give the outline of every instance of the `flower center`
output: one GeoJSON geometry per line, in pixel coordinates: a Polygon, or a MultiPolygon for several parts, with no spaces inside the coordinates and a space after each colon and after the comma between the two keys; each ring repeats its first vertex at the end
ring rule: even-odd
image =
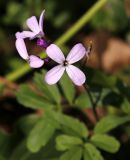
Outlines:
{"type": "Polygon", "coordinates": [[[68,65],[68,61],[66,59],[63,63],[64,66],[67,66],[68,65]]]}

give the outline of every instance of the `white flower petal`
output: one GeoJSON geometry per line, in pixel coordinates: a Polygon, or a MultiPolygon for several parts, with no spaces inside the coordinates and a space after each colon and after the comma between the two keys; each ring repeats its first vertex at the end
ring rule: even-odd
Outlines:
{"type": "Polygon", "coordinates": [[[23,59],[27,60],[29,56],[28,55],[28,54],[24,40],[20,38],[16,39],[16,44],[15,42],[16,48],[19,54],[23,59]]]}
{"type": "Polygon", "coordinates": [[[29,63],[32,68],[40,68],[44,63],[44,61],[38,57],[34,55],[30,55],[29,58],[29,63]]]}
{"type": "Polygon", "coordinates": [[[81,86],[85,81],[86,79],[85,74],[78,68],[72,65],[68,65],[70,66],[66,67],[66,71],[68,75],[75,85],[81,86]]]}
{"type": "Polygon", "coordinates": [[[34,32],[28,31],[25,31],[21,32],[17,32],[16,34],[16,38],[23,38],[21,39],[27,38],[31,38],[35,36],[36,34],[34,32]]]}
{"type": "Polygon", "coordinates": [[[44,18],[45,10],[43,10],[40,16],[39,21],[39,27],[41,32],[43,33],[43,24],[44,18]]]}
{"type": "Polygon", "coordinates": [[[33,17],[28,18],[26,22],[28,27],[35,33],[36,33],[36,34],[40,32],[39,25],[37,20],[35,16],[31,16],[33,17]]]}
{"type": "Polygon", "coordinates": [[[80,43],[78,44],[76,44],[71,50],[68,55],[66,59],[69,63],[70,64],[72,64],[80,60],[81,59],[85,56],[86,50],[84,46],[80,43]]]}
{"type": "Polygon", "coordinates": [[[61,66],[63,65],[59,65],[57,66],[56,66],[47,72],[45,76],[45,81],[49,84],[51,85],[57,83],[63,74],[65,70],[65,67],[61,66]]]}
{"type": "Polygon", "coordinates": [[[58,46],[54,44],[52,44],[48,47],[47,47],[46,51],[48,56],[55,61],[60,64],[62,64],[65,59],[64,55],[58,46]]]}

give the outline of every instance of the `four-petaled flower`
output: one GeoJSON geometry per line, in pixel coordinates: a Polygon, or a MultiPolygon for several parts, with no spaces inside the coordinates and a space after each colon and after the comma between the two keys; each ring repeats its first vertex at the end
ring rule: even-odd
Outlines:
{"type": "Polygon", "coordinates": [[[22,38],[18,38],[17,40],[16,38],[16,45],[15,43],[16,47],[16,48],[19,54],[24,60],[28,61],[29,65],[33,68],[39,68],[44,64],[44,60],[43,60],[38,57],[34,55],[30,55],[28,54],[24,40],[22,38]]]}
{"type": "Polygon", "coordinates": [[[39,24],[35,16],[33,16],[27,19],[26,24],[27,22],[27,25],[31,31],[27,31],[19,32],[16,33],[16,38],[24,38],[22,39],[27,38],[33,39],[36,38],[42,38],[44,36],[43,27],[43,23],[45,10],[44,9],[40,16],[39,20],[39,24]]]}
{"type": "Polygon", "coordinates": [[[49,84],[51,85],[57,83],[62,76],[65,71],[66,71],[68,75],[75,85],[81,86],[84,82],[85,82],[86,78],[83,72],[79,69],[73,65],[72,64],[78,61],[84,57],[86,53],[86,50],[84,46],[80,43],[78,44],[76,44],[71,50],[66,58],[65,58],[63,53],[62,52],[59,47],[54,44],[52,44],[48,47],[47,47],[46,51],[48,56],[53,60],[58,63],[60,64],[56,66],[49,71],[47,73],[45,76],[45,81],[49,84]]]}

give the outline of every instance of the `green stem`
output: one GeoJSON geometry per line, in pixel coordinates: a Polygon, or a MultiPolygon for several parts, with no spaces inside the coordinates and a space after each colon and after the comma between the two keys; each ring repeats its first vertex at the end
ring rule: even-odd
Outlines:
{"type": "Polygon", "coordinates": [[[91,102],[93,113],[95,117],[96,121],[98,121],[99,117],[98,119],[98,115],[96,109],[97,105],[96,107],[97,103],[94,102],[93,98],[89,89],[85,84],[84,87],[88,95],[91,102]]]}
{"type": "Polygon", "coordinates": [[[81,28],[85,26],[87,22],[89,22],[94,15],[98,11],[105,5],[108,0],[97,0],[99,1],[88,10],[85,12],[85,13],[73,26],[66,32],[55,42],[59,45],[65,44],[64,43],[66,42],[78,32],[81,28]]]}
{"type": "MultiPolygon", "coordinates": [[[[94,14],[98,13],[96,12],[98,11],[105,5],[108,0],[97,0],[99,1],[87,11],[86,12],[70,29],[62,35],[59,39],[54,42],[55,43],[60,46],[67,42],[69,40],[83,27],[84,27],[87,22],[90,21],[94,14]]],[[[15,81],[21,77],[29,72],[30,72],[31,69],[28,64],[23,65],[21,68],[19,68],[16,70],[6,75],[6,78],[11,81],[15,81]]],[[[40,53],[40,56],[43,57],[43,53],[44,52],[40,53]]]]}

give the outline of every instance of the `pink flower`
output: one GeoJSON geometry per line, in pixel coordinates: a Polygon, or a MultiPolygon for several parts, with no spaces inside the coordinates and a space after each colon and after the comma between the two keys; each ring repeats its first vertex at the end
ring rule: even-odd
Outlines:
{"type": "Polygon", "coordinates": [[[74,84],[79,86],[83,84],[85,82],[86,78],[83,72],[79,69],[73,65],[72,64],[78,61],[84,57],[86,53],[86,50],[81,43],[77,44],[71,49],[71,50],[66,58],[64,56],[61,50],[55,44],[51,44],[46,50],[48,57],[49,57],[58,63],[60,64],[56,66],[49,71],[47,73],[45,76],[45,81],[49,84],[51,85],[57,83],[60,79],[65,71],[66,71],[68,75],[73,82],[74,84]]]}
{"type": "Polygon", "coordinates": [[[39,24],[35,16],[33,16],[27,19],[26,23],[29,28],[31,31],[27,31],[19,32],[16,33],[16,38],[24,38],[22,39],[27,38],[33,39],[36,38],[42,38],[44,36],[43,27],[43,23],[45,10],[44,9],[40,16],[39,20],[39,24]]]}
{"type": "Polygon", "coordinates": [[[16,45],[15,43],[16,47],[16,48],[19,54],[24,60],[28,61],[29,65],[33,68],[40,68],[44,63],[44,61],[38,57],[34,55],[30,55],[30,57],[27,51],[25,43],[23,39],[19,38],[17,39],[16,40],[16,45]]]}

